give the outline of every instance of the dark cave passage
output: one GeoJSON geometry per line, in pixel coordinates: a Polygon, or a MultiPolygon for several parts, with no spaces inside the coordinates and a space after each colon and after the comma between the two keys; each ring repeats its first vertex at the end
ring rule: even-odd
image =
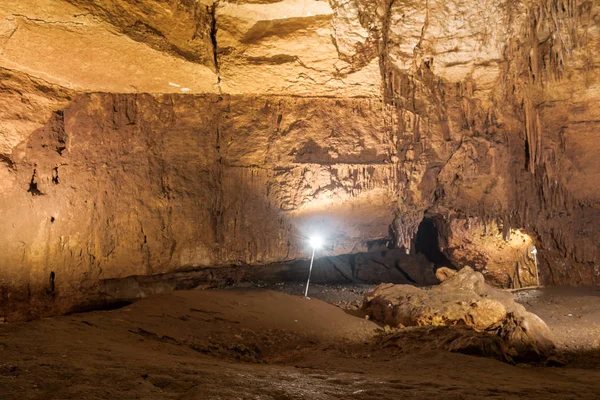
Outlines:
{"type": "Polygon", "coordinates": [[[435,225],[434,219],[425,217],[421,222],[418,229],[415,240],[415,251],[422,254],[437,267],[445,266],[448,267],[452,266],[450,260],[441,252],[438,240],[438,231],[435,225]]]}

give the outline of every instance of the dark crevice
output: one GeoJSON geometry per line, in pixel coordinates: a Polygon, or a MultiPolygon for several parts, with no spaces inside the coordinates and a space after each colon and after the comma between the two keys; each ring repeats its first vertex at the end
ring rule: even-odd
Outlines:
{"type": "Polygon", "coordinates": [[[52,119],[50,123],[51,135],[55,142],[55,149],[58,154],[62,156],[67,147],[66,145],[67,141],[67,136],[65,128],[64,110],[57,110],[54,114],[52,119]]]}
{"type": "Polygon", "coordinates": [[[52,182],[55,184],[59,184],[59,178],[58,171],[58,167],[54,167],[56,168],[53,168],[52,178],[52,182]]]}
{"type": "Polygon", "coordinates": [[[54,297],[55,293],[55,279],[56,275],[54,271],[52,271],[50,272],[49,281],[49,285],[47,289],[46,288],[46,293],[50,296],[54,297]]]}
{"type": "Polygon", "coordinates": [[[212,44],[213,50],[213,59],[215,71],[217,75],[217,83],[221,82],[219,61],[218,58],[217,32],[216,14],[216,10],[219,2],[215,1],[211,6],[207,6],[207,10],[209,14],[210,22],[210,39],[212,44]]]}
{"type": "Polygon", "coordinates": [[[12,169],[15,165],[11,158],[5,155],[1,154],[0,155],[0,163],[5,163],[8,167],[12,169]]]}
{"type": "Polygon", "coordinates": [[[38,170],[34,169],[29,186],[27,192],[31,193],[32,196],[38,196],[45,195],[38,189],[37,178],[37,171],[38,170]]]}
{"type": "Polygon", "coordinates": [[[71,310],[64,315],[70,315],[79,313],[83,313],[95,311],[108,311],[117,309],[125,307],[132,304],[134,301],[126,300],[117,300],[111,301],[109,300],[96,303],[89,303],[77,305],[71,308],[71,310]]]}
{"type": "Polygon", "coordinates": [[[449,268],[452,264],[445,255],[441,252],[438,240],[438,231],[435,225],[434,219],[425,217],[418,227],[415,243],[415,251],[422,254],[437,267],[445,266],[449,268]]]}

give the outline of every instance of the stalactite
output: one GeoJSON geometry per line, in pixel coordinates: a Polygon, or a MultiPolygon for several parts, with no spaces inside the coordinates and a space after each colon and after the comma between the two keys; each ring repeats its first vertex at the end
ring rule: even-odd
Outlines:
{"type": "Polygon", "coordinates": [[[398,248],[404,248],[408,254],[411,250],[411,243],[417,232],[420,224],[423,218],[423,212],[413,213],[408,212],[402,213],[399,212],[396,216],[392,224],[391,228],[394,239],[395,246],[398,248]]]}
{"type": "Polygon", "coordinates": [[[503,219],[502,224],[502,236],[505,241],[509,241],[511,236],[511,231],[510,220],[509,216],[505,216],[503,219]]]}
{"type": "Polygon", "coordinates": [[[542,127],[539,115],[539,112],[533,103],[529,95],[525,95],[523,107],[525,119],[525,134],[526,158],[527,170],[534,175],[537,166],[542,160],[542,127]]]}
{"type": "MultiPolygon", "coordinates": [[[[522,72],[518,67],[512,72],[514,81],[516,98],[521,100],[524,118],[526,162],[526,169],[533,174],[536,170],[536,166],[542,162],[544,157],[542,149],[543,131],[543,124],[540,118],[537,101],[535,95],[536,91],[541,90],[553,80],[560,80],[567,59],[578,45],[579,41],[577,29],[578,21],[577,11],[580,1],[576,0],[542,0],[529,9],[529,22],[523,34],[529,44],[528,52],[520,55],[522,61],[522,72]]],[[[518,51],[518,47],[514,48],[509,47],[509,51],[518,51]]],[[[517,52],[516,59],[518,65],[519,54],[517,52]]]]}

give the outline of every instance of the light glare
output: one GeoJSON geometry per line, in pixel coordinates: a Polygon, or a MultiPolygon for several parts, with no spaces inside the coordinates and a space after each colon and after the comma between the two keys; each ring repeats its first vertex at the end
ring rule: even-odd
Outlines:
{"type": "Polygon", "coordinates": [[[309,241],[310,245],[313,249],[318,249],[322,247],[323,243],[323,241],[321,237],[317,235],[310,237],[309,241]]]}

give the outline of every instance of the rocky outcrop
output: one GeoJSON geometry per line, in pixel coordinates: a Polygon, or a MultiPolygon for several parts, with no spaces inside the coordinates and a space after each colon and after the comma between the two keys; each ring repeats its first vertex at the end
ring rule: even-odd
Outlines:
{"type": "Polygon", "coordinates": [[[440,245],[444,250],[445,254],[457,265],[468,265],[474,269],[483,273],[487,282],[499,287],[510,288],[517,288],[543,285],[549,281],[538,282],[538,274],[537,249],[534,244],[534,238],[523,230],[509,228],[506,223],[502,223],[496,220],[487,220],[475,217],[470,217],[465,220],[457,218],[449,219],[440,233],[440,245]],[[531,252],[536,251],[536,256],[531,252]]]}
{"type": "Polygon", "coordinates": [[[257,1],[6,0],[0,6],[0,239],[6,244],[0,258],[0,303],[17,301],[37,307],[87,291],[104,279],[167,273],[191,268],[267,264],[306,257],[305,237],[317,230],[328,235],[327,256],[391,247],[414,253],[414,238],[425,213],[436,222],[440,245],[450,262],[481,270],[489,281],[502,287],[531,286],[536,267],[528,252],[531,244],[537,246],[540,281],[544,284],[598,284],[600,201],[595,185],[600,172],[598,157],[600,4],[589,0],[488,0],[474,4],[458,0],[400,1],[257,1]]]}
{"type": "Polygon", "coordinates": [[[72,100],[73,91],[57,86],[48,84],[40,79],[35,79],[29,76],[6,69],[0,67],[0,91],[2,95],[0,105],[0,119],[3,123],[0,127],[0,174],[3,178],[0,184],[0,191],[6,188],[6,180],[10,168],[14,167],[12,159],[12,152],[15,147],[28,139],[33,132],[45,126],[49,121],[53,111],[67,106],[72,100]]]}
{"type": "Polygon", "coordinates": [[[508,360],[546,359],[552,355],[554,348],[551,332],[545,323],[534,314],[527,312],[523,306],[515,302],[511,294],[494,288],[484,283],[484,278],[482,274],[466,267],[431,290],[425,290],[407,285],[382,284],[366,295],[362,308],[373,319],[393,327],[416,326],[465,326],[479,332],[485,332],[492,336],[498,336],[504,345],[503,350],[508,360]]]}

